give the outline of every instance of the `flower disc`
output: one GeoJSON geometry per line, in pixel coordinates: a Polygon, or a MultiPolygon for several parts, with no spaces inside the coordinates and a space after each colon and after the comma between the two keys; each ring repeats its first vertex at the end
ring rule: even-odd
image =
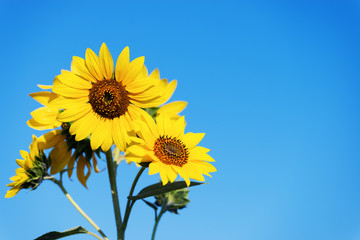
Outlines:
{"type": "Polygon", "coordinates": [[[109,80],[105,80],[94,83],[92,87],[89,92],[89,102],[91,105],[93,110],[103,118],[112,119],[124,115],[127,110],[130,103],[129,99],[127,95],[126,91],[120,82],[115,80],[111,79],[109,80]]]}

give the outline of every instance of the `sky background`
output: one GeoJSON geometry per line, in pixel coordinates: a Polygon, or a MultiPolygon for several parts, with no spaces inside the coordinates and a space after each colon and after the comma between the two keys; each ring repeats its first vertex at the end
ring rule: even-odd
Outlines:
{"type": "MultiPolygon", "coordinates": [[[[29,97],[29,93],[38,91],[37,84],[50,84],[62,69],[70,69],[72,56],[84,57],[86,49],[90,48],[98,53],[102,42],[106,43],[115,60],[125,46],[129,46],[131,59],[145,55],[145,63],[149,70],[159,67],[161,78],[178,79],[178,86],[171,100],[183,100],[189,103],[184,113],[187,121],[186,132],[205,132],[206,136],[200,145],[211,149],[210,155],[216,160],[214,164],[218,170],[211,178],[206,178],[207,185],[192,188],[189,194],[190,204],[177,215],[169,213],[164,215],[157,232],[157,240],[203,239],[280,240],[360,240],[360,234],[360,44],[360,2],[347,0],[331,1],[267,1],[263,0],[233,1],[27,1],[0,0],[1,55],[0,62],[2,75],[1,102],[1,126],[2,166],[0,170],[0,239],[33,239],[51,230],[61,231],[80,225],[95,233],[93,228],[70,204],[57,186],[46,180],[34,191],[23,190],[13,198],[5,199],[9,177],[13,176],[17,167],[15,159],[20,158],[19,149],[28,150],[32,134],[39,136],[45,133],[31,129],[26,125],[30,112],[41,106],[29,97]]],[[[111,239],[115,239],[115,224],[105,161],[99,160],[99,167],[105,171],[90,176],[87,190],[80,185],[74,175],[72,181],[65,178],[65,187],[77,202],[111,239]]],[[[126,234],[126,239],[150,239],[153,223],[153,211],[140,201],[134,207],[126,234]]],[[[137,171],[135,166],[122,163],[118,170],[118,185],[123,213],[128,191],[137,171]]],[[[159,175],[148,176],[147,170],[140,180],[136,191],[159,180],[159,175]]],[[[95,239],[87,234],[64,239],[95,239]]]]}

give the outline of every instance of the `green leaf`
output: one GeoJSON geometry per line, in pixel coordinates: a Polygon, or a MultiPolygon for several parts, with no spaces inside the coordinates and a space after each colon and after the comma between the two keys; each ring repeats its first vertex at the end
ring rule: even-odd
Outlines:
{"type": "MultiPolygon", "coordinates": [[[[184,181],[175,181],[177,182],[169,183],[163,186],[163,184],[161,183],[154,184],[147,187],[146,187],[140,191],[138,195],[130,197],[127,197],[131,200],[136,200],[160,194],[169,192],[175,190],[181,189],[183,188],[187,188],[186,182],[184,181]]],[[[200,185],[205,183],[195,182],[190,182],[190,187],[200,185]]]]}
{"type": "Polygon", "coordinates": [[[35,239],[36,240],[51,240],[58,239],[73,235],[78,234],[84,233],[88,233],[88,231],[84,228],[80,226],[66,230],[62,232],[59,232],[55,231],[49,232],[35,239]]]}

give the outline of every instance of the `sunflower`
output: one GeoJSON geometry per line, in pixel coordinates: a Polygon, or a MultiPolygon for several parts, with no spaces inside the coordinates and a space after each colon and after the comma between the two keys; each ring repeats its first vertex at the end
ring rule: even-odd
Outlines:
{"type": "Polygon", "coordinates": [[[30,188],[35,189],[42,182],[43,176],[47,175],[47,171],[49,166],[49,164],[42,150],[39,149],[38,144],[38,139],[33,134],[33,141],[30,145],[30,153],[22,150],[19,151],[23,159],[17,159],[16,163],[21,167],[16,170],[16,175],[10,178],[13,182],[6,186],[13,187],[9,190],[8,190],[5,196],[6,198],[10,198],[14,196],[22,189],[26,189],[30,188]]]}
{"type": "Polygon", "coordinates": [[[164,185],[175,180],[178,174],[183,178],[188,186],[191,184],[189,178],[200,181],[204,181],[203,174],[211,177],[210,172],[215,172],[216,168],[208,162],[214,162],[214,159],[208,155],[209,149],[196,145],[201,141],[205,134],[201,133],[188,133],[184,134],[185,126],[184,116],[174,121],[166,114],[161,114],[156,117],[156,124],[149,114],[141,119],[144,121],[137,121],[137,135],[141,138],[131,137],[132,143],[126,150],[125,158],[136,163],[149,162],[149,175],[159,173],[164,185]]]}
{"type": "Polygon", "coordinates": [[[125,150],[126,144],[130,143],[129,132],[133,132],[133,121],[140,118],[147,113],[142,108],[156,107],[167,101],[171,97],[176,86],[176,80],[168,83],[166,79],[160,79],[159,72],[157,69],[149,75],[144,64],[144,57],[137,58],[130,62],[129,59],[129,48],[125,47],[119,56],[114,70],[113,58],[104,42],[100,49],[99,57],[90,49],[86,49],[85,59],[74,56],[71,67],[71,71],[64,71],[56,77],[53,83],[53,92],[57,94],[61,97],[56,101],[64,111],[58,116],[58,120],[62,122],[71,122],[70,134],[76,135],[75,140],[79,141],[91,135],[91,146],[94,151],[100,147],[106,152],[114,142],[121,151],[125,150]]]}

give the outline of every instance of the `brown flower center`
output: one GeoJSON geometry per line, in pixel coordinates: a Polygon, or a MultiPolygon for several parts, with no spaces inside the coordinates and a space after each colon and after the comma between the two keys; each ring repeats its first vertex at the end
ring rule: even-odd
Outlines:
{"type": "Polygon", "coordinates": [[[165,164],[170,165],[174,165],[182,167],[183,165],[187,163],[188,159],[188,151],[184,144],[178,139],[166,136],[161,136],[155,141],[154,146],[154,152],[155,156],[159,158],[159,160],[165,164]]]}
{"type": "Polygon", "coordinates": [[[126,91],[122,84],[113,79],[105,80],[99,81],[93,84],[89,94],[89,102],[91,105],[93,110],[103,118],[112,119],[120,116],[126,113],[130,102],[126,91]]]}

